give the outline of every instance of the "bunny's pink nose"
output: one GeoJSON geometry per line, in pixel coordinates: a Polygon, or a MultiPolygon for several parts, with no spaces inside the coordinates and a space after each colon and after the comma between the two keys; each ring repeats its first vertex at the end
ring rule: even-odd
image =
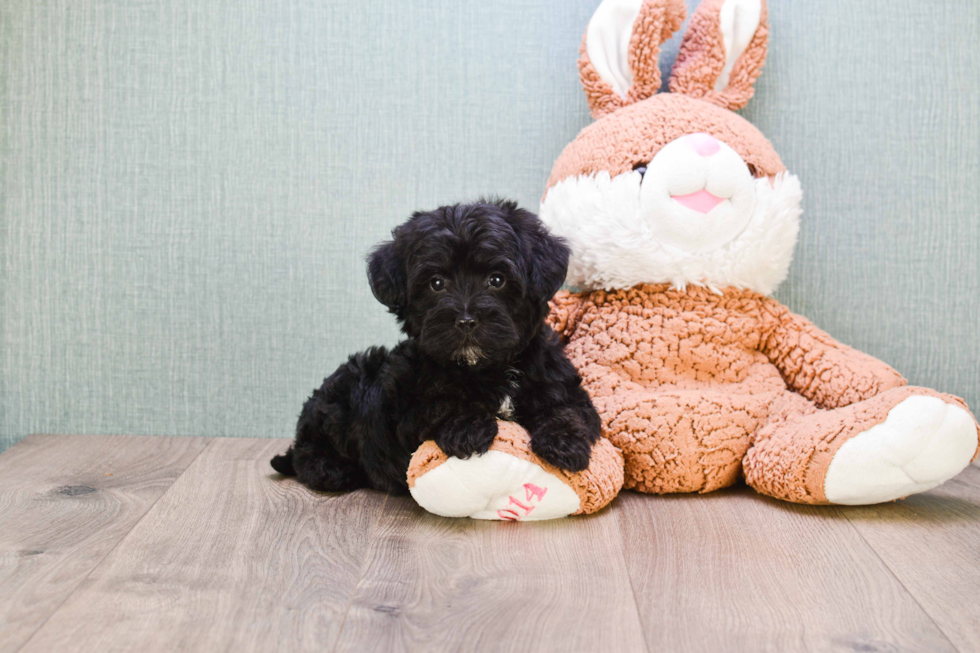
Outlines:
{"type": "Polygon", "coordinates": [[[717,153],[720,149],[720,142],[709,134],[701,133],[692,134],[687,137],[689,143],[698,154],[703,157],[707,157],[717,153]]]}

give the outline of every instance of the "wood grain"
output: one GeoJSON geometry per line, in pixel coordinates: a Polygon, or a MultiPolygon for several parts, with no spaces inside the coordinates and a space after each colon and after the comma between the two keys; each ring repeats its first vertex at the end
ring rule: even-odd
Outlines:
{"type": "Polygon", "coordinates": [[[122,436],[52,436],[36,435],[26,438],[0,456],[0,588],[0,652],[16,651],[51,615],[132,528],[206,446],[205,439],[122,436]]]}
{"type": "Polygon", "coordinates": [[[337,496],[312,493],[292,480],[282,479],[269,468],[268,459],[286,446],[282,440],[216,439],[85,583],[27,644],[25,651],[101,650],[180,651],[209,651],[330,650],[340,630],[342,617],[354,590],[366,548],[386,497],[370,490],[337,496]]]}
{"type": "Polygon", "coordinates": [[[954,647],[852,527],[839,508],[801,506],[770,500],[742,487],[706,495],[648,496],[625,493],[616,500],[626,559],[650,650],[681,651],[913,650],[950,651],[954,647]]]}
{"type": "Polygon", "coordinates": [[[847,508],[844,513],[872,548],[953,643],[962,651],[980,651],[980,470],[968,466],[958,477],[927,493],[916,495],[902,501],[882,505],[847,508]]]}
{"type": "Polygon", "coordinates": [[[439,518],[423,511],[409,498],[391,498],[388,503],[371,546],[365,570],[344,625],[338,651],[447,651],[451,650],[542,651],[606,650],[622,652],[646,650],[625,567],[615,512],[605,510],[596,515],[544,522],[504,523],[439,518]]]}

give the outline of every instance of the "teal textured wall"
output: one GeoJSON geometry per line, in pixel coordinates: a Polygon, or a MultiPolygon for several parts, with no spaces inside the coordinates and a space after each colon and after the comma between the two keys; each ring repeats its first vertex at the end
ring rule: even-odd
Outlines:
{"type": "MultiPolygon", "coordinates": [[[[104,0],[5,0],[0,15],[0,450],[31,432],[289,436],[300,405],[313,387],[351,351],[398,338],[392,321],[371,296],[363,272],[365,252],[415,209],[500,192],[535,208],[554,158],[589,119],[575,65],[579,40],[597,0],[505,0],[491,3],[450,0],[286,0],[119,2],[104,0]]],[[[772,0],[770,60],[745,115],[766,133],[805,186],[803,227],[792,274],[777,296],[837,337],[894,364],[913,381],[962,395],[980,405],[980,7],[969,0],[836,2],[772,0]]]]}

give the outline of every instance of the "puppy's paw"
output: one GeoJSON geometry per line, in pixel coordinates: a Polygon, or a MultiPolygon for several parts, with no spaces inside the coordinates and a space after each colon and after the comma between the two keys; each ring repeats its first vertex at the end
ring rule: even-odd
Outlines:
{"type": "Polygon", "coordinates": [[[578,472],[587,468],[589,464],[593,445],[598,439],[599,435],[598,419],[593,420],[573,409],[563,409],[530,430],[532,452],[554,466],[572,472],[578,472]]]}
{"type": "Polygon", "coordinates": [[[533,453],[552,465],[570,472],[577,472],[585,470],[589,465],[592,448],[591,443],[582,438],[575,438],[567,439],[556,433],[546,434],[540,432],[531,436],[531,449],[533,453]]]}
{"type": "Polygon", "coordinates": [[[465,459],[474,454],[482,454],[488,451],[498,432],[496,419],[489,415],[478,416],[466,415],[461,415],[449,419],[438,429],[438,433],[434,439],[436,443],[447,456],[465,459]]]}

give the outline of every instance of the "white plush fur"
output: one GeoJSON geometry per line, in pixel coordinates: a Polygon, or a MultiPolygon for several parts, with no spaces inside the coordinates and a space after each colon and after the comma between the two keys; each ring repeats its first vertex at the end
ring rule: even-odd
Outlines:
{"type": "Polygon", "coordinates": [[[582,290],[628,288],[641,283],[669,283],[681,289],[689,284],[706,286],[716,291],[732,285],[769,295],[786,276],[798,233],[802,191],[797,177],[788,173],[754,180],[755,200],[752,216],[743,230],[729,242],[711,251],[686,251],[659,241],[650,225],[658,216],[643,215],[641,208],[641,175],[633,170],[613,178],[605,171],[566,179],[550,188],[540,207],[540,216],[553,232],[566,238],[573,252],[566,283],[582,290]]]}

